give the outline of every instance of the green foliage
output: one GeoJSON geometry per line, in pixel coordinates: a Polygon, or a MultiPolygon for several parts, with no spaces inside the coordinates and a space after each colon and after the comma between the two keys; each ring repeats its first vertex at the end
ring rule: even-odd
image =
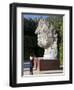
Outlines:
{"type": "Polygon", "coordinates": [[[63,43],[61,43],[61,45],[59,47],[59,53],[60,51],[59,55],[60,59],[60,64],[63,64],[63,43]]]}
{"type": "Polygon", "coordinates": [[[37,25],[39,20],[34,19],[34,20],[30,18],[31,19],[26,19],[25,17],[23,21],[24,25],[23,23],[24,28],[23,26],[24,41],[23,40],[24,44],[24,61],[29,60],[30,56],[34,56],[38,57],[39,55],[39,57],[43,55],[44,51],[44,49],[40,48],[39,46],[38,48],[37,41],[37,34],[36,36],[35,31],[37,27],[37,25]]]}
{"type": "Polygon", "coordinates": [[[52,25],[54,26],[54,30],[58,33],[58,44],[59,54],[60,64],[63,64],[63,16],[58,15],[54,16],[52,16],[54,15],[50,16],[46,19],[49,21],[49,25],[53,24],[52,25]]]}

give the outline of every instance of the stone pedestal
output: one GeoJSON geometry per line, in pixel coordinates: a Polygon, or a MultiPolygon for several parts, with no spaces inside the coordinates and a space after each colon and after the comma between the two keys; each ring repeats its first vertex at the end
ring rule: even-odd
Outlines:
{"type": "Polygon", "coordinates": [[[59,60],[35,60],[34,63],[34,68],[35,66],[36,70],[41,71],[54,70],[59,70],[60,64],[59,60]]]}

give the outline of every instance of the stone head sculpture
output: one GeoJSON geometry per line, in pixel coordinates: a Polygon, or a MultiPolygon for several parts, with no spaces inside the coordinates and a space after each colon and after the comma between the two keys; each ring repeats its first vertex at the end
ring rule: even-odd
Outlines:
{"type": "Polygon", "coordinates": [[[49,23],[46,19],[40,19],[39,24],[38,22],[38,26],[35,32],[36,35],[37,33],[38,46],[44,48],[45,52],[44,50],[44,58],[45,58],[48,59],[46,58],[51,59],[56,59],[57,57],[57,34],[55,32],[54,28],[52,24],[50,26],[49,23]],[[54,54],[54,55],[53,56],[53,54],[54,54]],[[56,55],[55,56],[55,54],[56,54],[56,55]]]}

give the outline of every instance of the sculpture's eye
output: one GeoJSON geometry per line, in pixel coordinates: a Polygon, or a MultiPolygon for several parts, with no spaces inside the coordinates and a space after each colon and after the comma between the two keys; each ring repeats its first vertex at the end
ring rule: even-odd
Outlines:
{"type": "Polygon", "coordinates": [[[44,31],[42,32],[47,33],[47,30],[45,29],[42,30],[44,31]]]}

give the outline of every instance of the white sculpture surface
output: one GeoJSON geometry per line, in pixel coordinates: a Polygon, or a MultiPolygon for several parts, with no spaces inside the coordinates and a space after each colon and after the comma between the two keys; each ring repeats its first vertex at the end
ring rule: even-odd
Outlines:
{"type": "Polygon", "coordinates": [[[51,59],[49,60],[54,59],[56,60],[57,58],[57,52],[58,54],[57,49],[57,34],[56,34],[54,29],[52,25],[51,24],[49,28],[49,22],[45,19],[40,19],[39,24],[38,22],[38,26],[35,32],[36,35],[37,33],[38,46],[42,48],[44,48],[44,53],[43,58],[46,59],[51,59]]]}

